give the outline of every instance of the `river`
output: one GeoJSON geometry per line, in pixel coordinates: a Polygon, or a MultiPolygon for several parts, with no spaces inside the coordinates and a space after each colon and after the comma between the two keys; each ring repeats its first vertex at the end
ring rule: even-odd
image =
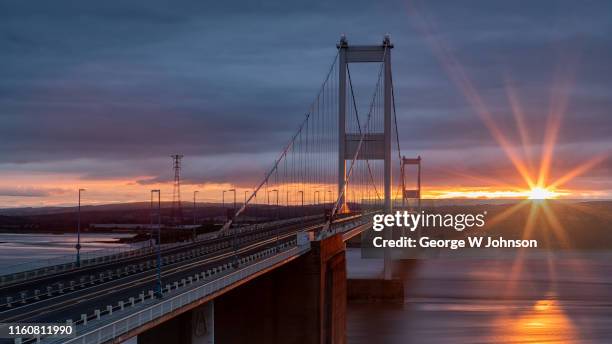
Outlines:
{"type": "MultiPolygon", "coordinates": [[[[395,276],[405,281],[405,301],[400,304],[378,303],[348,303],[347,335],[348,343],[554,343],[612,343],[612,254],[608,252],[574,253],[567,252],[533,257],[526,257],[520,262],[514,259],[444,259],[422,260],[408,270],[403,269],[395,276]]],[[[382,262],[378,260],[362,260],[358,249],[348,249],[348,278],[364,278],[379,277],[382,270],[382,262]]]]}
{"type": "MultiPolygon", "coordinates": [[[[0,233],[0,274],[4,274],[47,265],[52,262],[61,263],[74,259],[76,239],[76,234],[34,234],[28,233],[24,234],[0,233]]],[[[129,244],[118,243],[116,239],[134,236],[133,234],[123,233],[81,233],[81,253],[83,258],[129,248],[129,244]]]]}

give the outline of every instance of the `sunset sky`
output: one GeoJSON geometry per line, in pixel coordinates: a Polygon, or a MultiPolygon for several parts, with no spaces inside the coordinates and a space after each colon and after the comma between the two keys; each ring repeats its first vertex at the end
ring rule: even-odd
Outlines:
{"type": "MultiPolygon", "coordinates": [[[[550,172],[545,184],[563,179],[556,188],[572,197],[611,198],[612,98],[612,3],[603,1],[441,1],[423,3],[407,1],[309,1],[300,5],[287,1],[188,1],[180,2],[151,0],[124,2],[47,1],[43,2],[0,2],[0,207],[67,205],[75,203],[77,187],[87,188],[85,202],[100,203],[148,200],[150,188],[161,188],[165,197],[171,197],[171,153],[183,153],[184,194],[201,189],[201,201],[220,200],[221,190],[229,188],[252,189],[295,130],[336,54],[335,44],[344,32],[351,43],[376,44],[389,32],[394,43],[393,68],[401,146],[406,155],[423,155],[425,191],[431,196],[455,192],[509,192],[527,188],[525,173],[537,181],[543,156],[550,156],[550,172]]],[[[373,81],[364,76],[355,79],[364,84],[373,81]]]]}

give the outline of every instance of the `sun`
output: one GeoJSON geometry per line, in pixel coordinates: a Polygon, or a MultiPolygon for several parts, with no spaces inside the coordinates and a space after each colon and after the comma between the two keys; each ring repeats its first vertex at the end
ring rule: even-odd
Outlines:
{"type": "Polygon", "coordinates": [[[556,192],[543,187],[533,187],[527,192],[528,199],[537,200],[549,199],[557,197],[558,195],[556,192]]]}

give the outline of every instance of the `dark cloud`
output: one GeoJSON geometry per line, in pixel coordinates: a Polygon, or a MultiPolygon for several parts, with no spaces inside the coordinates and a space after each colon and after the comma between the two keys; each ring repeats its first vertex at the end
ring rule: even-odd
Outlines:
{"type": "MultiPolygon", "coordinates": [[[[192,170],[185,168],[186,178],[194,183],[234,181],[249,182],[262,174],[295,129],[316,92],[335,53],[335,44],[340,33],[347,32],[350,42],[379,42],[383,34],[389,31],[395,44],[393,63],[402,146],[408,151],[444,150],[450,147],[471,151],[498,146],[449,75],[415,23],[426,17],[432,24],[431,37],[447,45],[448,51],[461,65],[499,125],[514,143],[518,138],[505,90],[509,83],[515,88],[529,121],[529,130],[536,149],[542,141],[552,100],[567,97],[567,105],[558,141],[568,148],[589,144],[609,149],[612,100],[611,62],[612,4],[602,1],[473,2],[321,1],[300,4],[288,1],[176,2],[155,0],[114,3],[71,1],[0,3],[0,167],[6,171],[76,172],[84,178],[140,178],[141,183],[169,180],[167,155],[176,151],[185,154],[192,170]],[[566,75],[570,80],[568,89],[555,88],[566,75]]],[[[368,78],[357,83],[367,90],[368,78]]]]}

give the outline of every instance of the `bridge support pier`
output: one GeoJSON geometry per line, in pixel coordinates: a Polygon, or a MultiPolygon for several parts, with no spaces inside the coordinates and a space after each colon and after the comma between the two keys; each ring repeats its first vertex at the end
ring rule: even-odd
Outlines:
{"type": "Polygon", "coordinates": [[[271,344],[346,344],[346,313],[347,291],[345,246],[341,233],[311,243],[311,250],[305,254],[296,258],[273,270],[265,271],[259,276],[197,307],[182,313],[172,314],[137,335],[136,343],[141,344],[174,343],[183,344],[240,343],[256,344],[260,343],[271,344]]]}
{"type": "Polygon", "coordinates": [[[305,343],[318,344],[327,343],[342,344],[346,343],[346,269],[345,246],[340,234],[312,243],[312,248],[310,252],[289,263],[225,294],[215,300],[215,340],[219,343],[284,343],[305,343]]]}
{"type": "Polygon", "coordinates": [[[131,340],[133,343],[144,344],[158,344],[168,343],[191,344],[214,344],[214,301],[210,301],[189,311],[172,318],[138,335],[136,341],[131,340]]]}

